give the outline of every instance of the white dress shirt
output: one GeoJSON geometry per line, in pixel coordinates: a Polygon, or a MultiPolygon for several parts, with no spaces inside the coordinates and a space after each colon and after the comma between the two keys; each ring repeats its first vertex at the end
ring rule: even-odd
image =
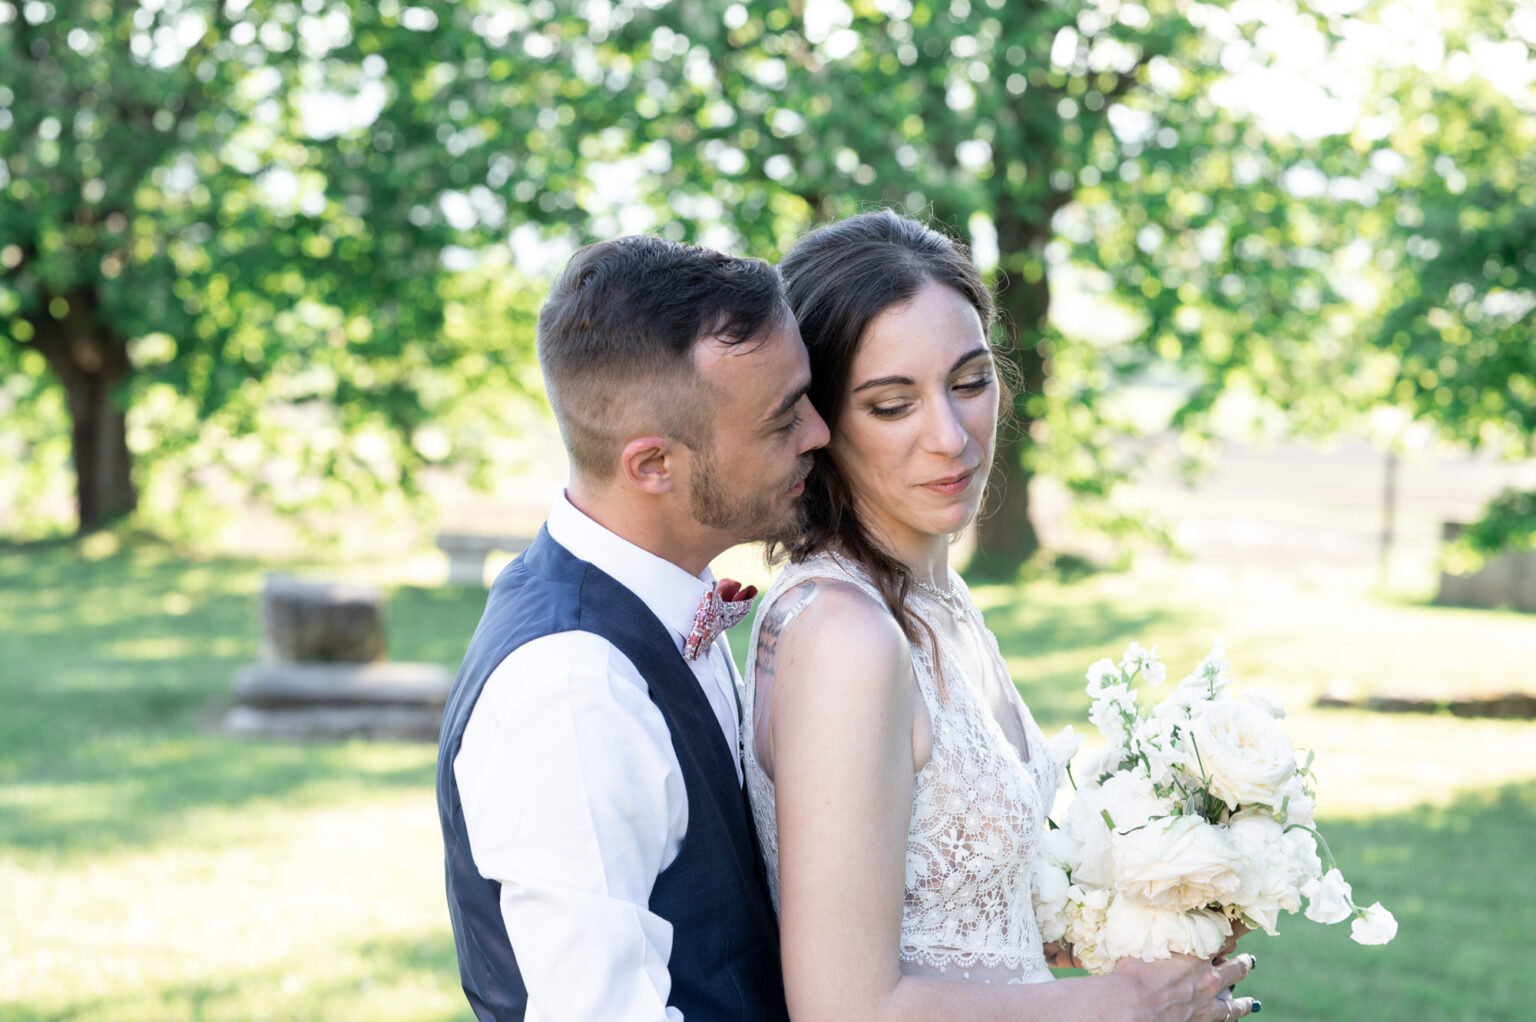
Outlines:
{"type": "MultiPolygon", "coordinates": [[[[685,787],[667,725],[634,664],[607,640],[589,632],[564,632],[533,640],[508,655],[491,674],[467,722],[453,767],[474,862],[481,875],[500,883],[502,916],[528,992],[527,1022],[653,1022],[682,1020],[682,1012],[668,1006],[672,925],[647,908],[655,878],[675,859],[689,822],[685,787]]],[[[699,577],[622,539],[580,512],[562,494],[546,521],[551,537],[578,558],[592,563],[637,595],[671,632],[680,652],[702,596],[715,581],[708,569],[699,577]]],[[[723,635],[691,666],[717,717],[741,778],[736,671],[723,635]]]]}

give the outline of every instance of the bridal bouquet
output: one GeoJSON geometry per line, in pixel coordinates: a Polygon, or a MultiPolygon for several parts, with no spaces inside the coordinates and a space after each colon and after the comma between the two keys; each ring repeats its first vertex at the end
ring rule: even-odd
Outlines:
{"type": "MultiPolygon", "coordinates": [[[[1076,956],[1091,973],[1109,972],[1117,959],[1134,955],[1148,961],[1178,953],[1213,958],[1233,931],[1234,921],[1275,934],[1279,913],[1305,909],[1308,918],[1327,924],[1353,918],[1352,937],[1362,944],[1384,944],[1396,934],[1396,921],[1379,903],[1360,909],[1315,826],[1310,755],[1301,763],[1280,721],[1284,708],[1258,693],[1239,700],[1228,691],[1232,676],[1221,643],[1165,699],[1148,710],[1132,688],[1138,675],[1155,688],[1167,674],[1156,654],[1132,643],[1120,662],[1104,659],[1089,668],[1090,720],[1107,740],[1107,747],[1091,761],[1060,826],[1047,832],[1031,880],[1043,941],[1069,941],[1076,956]]],[[[1062,764],[1082,741],[1068,730],[1051,745],[1062,764]]]]}

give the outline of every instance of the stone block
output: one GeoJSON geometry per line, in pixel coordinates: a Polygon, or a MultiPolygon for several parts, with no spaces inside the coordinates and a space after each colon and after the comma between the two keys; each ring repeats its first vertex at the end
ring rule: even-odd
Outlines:
{"type": "Polygon", "coordinates": [[[262,661],[269,663],[319,662],[367,663],[381,659],[385,652],[381,593],[374,587],[338,583],[301,581],[282,575],[268,575],[265,581],[262,596],[262,661]]]}
{"type": "Polygon", "coordinates": [[[331,705],[266,707],[238,705],[231,708],[224,717],[223,727],[227,731],[241,736],[301,740],[343,739],[356,737],[395,740],[436,740],[441,726],[441,706],[376,705],[331,705]]]}
{"type": "Polygon", "coordinates": [[[235,698],[243,705],[267,707],[282,706],[344,705],[376,706],[391,704],[442,707],[446,700],[452,680],[450,673],[438,664],[384,662],[368,664],[269,664],[249,665],[238,670],[234,680],[235,698]]]}
{"type": "Polygon", "coordinates": [[[452,533],[438,533],[435,542],[448,558],[448,582],[454,585],[485,585],[485,560],[492,551],[520,552],[532,543],[532,539],[524,536],[452,533]]]}

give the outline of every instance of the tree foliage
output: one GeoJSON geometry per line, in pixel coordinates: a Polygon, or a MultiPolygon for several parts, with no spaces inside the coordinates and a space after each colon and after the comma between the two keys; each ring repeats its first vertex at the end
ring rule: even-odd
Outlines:
{"type": "MultiPolygon", "coordinates": [[[[1377,13],[1310,1],[854,0],[843,2],[484,0],[424,4],[176,0],[126,8],[99,0],[0,5],[0,133],[0,364],[11,370],[0,404],[38,411],[22,449],[46,451],[47,423],[70,414],[85,526],[133,505],[127,451],[170,503],[187,479],[267,491],[277,504],[405,487],[429,464],[484,464],[485,418],[525,378],[534,294],[485,253],[521,228],[575,242],[644,228],[775,259],[810,225],[878,203],[909,210],[969,239],[997,277],[1005,334],[1021,372],[1017,438],[1001,452],[1003,506],[984,526],[983,545],[1005,571],[1034,549],[1028,481],[1039,470],[1101,497],[1131,469],[1113,396],[1125,381],[1150,375],[1175,382],[1181,400],[1170,422],[1192,439],[1209,432],[1224,395],[1247,394],[1311,429],[1340,429],[1372,405],[1397,404],[1467,443],[1532,434],[1531,105],[1452,67],[1437,75],[1393,62],[1355,124],[1298,137],[1265,126],[1232,91],[1233,73],[1279,62],[1299,29],[1326,51],[1377,13]],[[1068,279],[1113,331],[1059,327],[1052,298],[1068,279]],[[652,215],[623,205],[638,191],[652,215]],[[120,455],[100,447],[117,430],[120,455]]],[[[1532,42],[1517,8],[1482,0],[1447,38],[1452,52],[1532,42]]]]}
{"type": "Polygon", "coordinates": [[[741,2],[712,17],[705,5],[682,0],[626,21],[615,33],[623,68],[614,120],[634,140],[650,189],[674,221],[726,221],[753,253],[773,258],[812,223],[880,202],[927,216],[962,238],[977,236],[995,257],[1004,331],[1021,374],[1015,439],[1002,450],[1003,506],[983,524],[982,547],[1008,571],[1037,544],[1029,512],[1029,477],[1040,466],[1087,494],[1126,469],[1112,455],[1117,424],[1104,409],[1104,390],[1158,359],[1178,365],[1196,381],[1181,421],[1191,424],[1241,374],[1278,375],[1280,365],[1305,366],[1284,381],[1298,401],[1317,380],[1333,379],[1344,345],[1318,342],[1317,322],[1345,301],[1331,284],[1339,225],[1322,221],[1282,184],[1284,172],[1304,158],[1298,147],[1264,133],[1213,95],[1235,53],[1265,61],[1259,8],[1177,2],[1020,4],[991,0],[922,0],[811,5],[741,2]],[[1107,350],[1058,329],[1050,317],[1053,275],[1073,261],[1085,265],[1105,301],[1127,304],[1143,318],[1131,342],[1107,350]]]}
{"type": "MultiPolygon", "coordinates": [[[[453,302],[452,268],[511,220],[575,218],[570,157],[529,153],[556,125],[541,125],[547,96],[566,87],[565,70],[512,49],[497,57],[476,27],[486,16],[473,4],[402,5],[175,0],[145,5],[62,2],[0,4],[0,192],[0,343],[10,366],[37,381],[45,364],[70,414],[81,529],[93,528],[137,506],[135,469],[149,471],[171,507],[187,485],[273,491],[281,503],[336,492],[377,496],[408,486],[425,464],[474,460],[476,449],[438,435],[470,393],[511,383],[528,360],[528,317],[487,325],[470,337],[443,328],[453,302]]],[[[35,402],[47,389],[16,384],[13,401],[35,402]]]]}
{"type": "Polygon", "coordinates": [[[1474,448],[1489,444],[1512,456],[1536,454],[1536,197],[1536,14],[1528,6],[1496,4],[1467,6],[1447,36],[1447,56],[1435,71],[1404,71],[1387,82],[1380,103],[1386,137],[1370,154],[1398,171],[1389,204],[1394,226],[1381,237],[1380,259],[1391,266],[1373,342],[1394,367],[1388,399],[1448,437],[1474,448]],[[1494,61],[1518,75],[1524,67],[1525,83],[1492,81],[1478,72],[1484,61],[1494,61]]]}

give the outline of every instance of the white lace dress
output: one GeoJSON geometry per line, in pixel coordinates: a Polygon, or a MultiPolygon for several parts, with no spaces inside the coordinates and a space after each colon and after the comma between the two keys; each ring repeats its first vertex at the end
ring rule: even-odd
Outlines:
{"type": "MultiPolygon", "coordinates": [[[[941,697],[932,658],[921,643],[912,645],[913,672],[933,723],[930,761],[917,773],[907,847],[905,889],[899,953],[902,972],[981,982],[1030,983],[1050,980],[1030,894],[1030,869],[1054,794],[1058,774],[1040,730],[1012,684],[996,642],[960,578],[951,571],[949,601],[920,592],[911,597],[911,610],[942,634],[953,629],[969,639],[970,650],[940,650],[945,688],[941,697]],[[988,706],[992,704],[1016,707],[1012,742],[988,706]],[[940,627],[943,614],[952,615],[953,627],[940,627]],[[1006,685],[1008,695],[999,697],[997,685],[1006,685]]],[[[746,780],[776,910],[779,902],[775,787],[758,759],[755,740],[744,741],[746,780]]],[[[749,648],[756,653],[760,627],[776,600],[807,579],[832,579],[857,585],[878,602],[884,602],[863,573],[826,554],[785,569],[764,596],[749,648]]],[[[764,716],[755,705],[755,655],[749,656],[744,688],[747,717],[761,730],[764,716]]]]}

